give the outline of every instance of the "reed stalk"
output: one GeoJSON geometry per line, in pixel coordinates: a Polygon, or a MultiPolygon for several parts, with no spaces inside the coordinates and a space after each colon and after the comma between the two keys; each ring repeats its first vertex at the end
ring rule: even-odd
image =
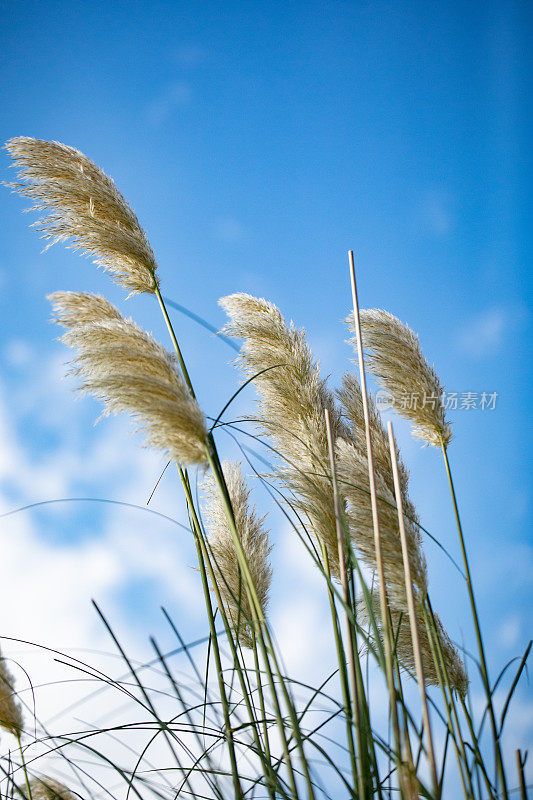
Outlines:
{"type": "MultiPolygon", "coordinates": [[[[348,252],[353,306],[355,331],[364,419],[372,516],[374,532],[374,540],[379,588],[380,605],[384,634],[384,643],[386,670],[386,676],[390,701],[390,708],[395,745],[395,758],[399,773],[401,775],[401,740],[397,709],[397,699],[393,665],[392,637],[389,610],[386,592],[386,583],[383,558],[381,545],[373,453],[368,404],[368,399],[361,333],[359,314],[359,309],[353,251],[348,252]]],[[[400,792],[403,797],[403,792],[400,779],[400,792]]]]}
{"type": "Polygon", "coordinates": [[[492,733],[497,774],[500,784],[502,800],[508,800],[508,790],[500,742],[500,734],[498,730],[492,697],[492,692],[481,629],[467,551],[458,506],[456,494],[445,442],[441,437],[440,442],[452,501],[462,557],[471,612],[474,626],[479,658],[479,667],[486,696],[489,717],[492,733]]]}
{"type": "MultiPolygon", "coordinates": [[[[355,651],[353,634],[348,615],[345,612],[347,660],[347,669],[350,681],[351,695],[350,716],[355,725],[358,744],[357,779],[360,797],[365,798],[369,797],[371,788],[368,784],[368,774],[366,752],[363,740],[363,726],[360,712],[361,700],[359,695],[355,664],[355,651]]],[[[345,611],[352,606],[349,589],[346,565],[345,536],[341,519],[335,460],[334,444],[332,434],[329,411],[326,407],[324,411],[328,445],[335,514],[335,521],[338,545],[339,572],[345,606],[345,611]]]]}
{"type": "Polygon", "coordinates": [[[438,778],[432,732],[426,693],[424,670],[419,635],[419,624],[414,595],[409,559],[408,546],[404,522],[404,517],[397,456],[392,424],[389,420],[388,425],[388,431],[396,501],[397,505],[400,536],[405,577],[405,583],[412,643],[415,663],[416,675],[421,703],[424,731],[426,739],[426,751],[430,767],[434,793],[436,800],[440,798],[439,782],[438,778]]]}

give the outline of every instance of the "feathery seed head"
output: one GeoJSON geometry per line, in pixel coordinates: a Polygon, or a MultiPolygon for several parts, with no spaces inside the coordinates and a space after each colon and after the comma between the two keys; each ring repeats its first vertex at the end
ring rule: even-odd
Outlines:
{"type": "MultiPolygon", "coordinates": [[[[339,438],[336,445],[337,468],[339,485],[346,499],[346,516],[352,541],[363,562],[371,569],[376,569],[376,561],[373,519],[369,500],[370,490],[367,454],[352,443],[339,438]]],[[[407,610],[407,603],[401,544],[398,528],[398,521],[395,496],[376,464],[375,475],[380,531],[380,536],[388,598],[391,606],[399,610],[407,610]]],[[[427,569],[419,530],[415,522],[406,516],[404,521],[408,545],[408,552],[414,587],[417,594],[424,594],[427,589],[427,569]]]]}
{"type": "Polygon", "coordinates": [[[61,340],[78,352],[76,367],[71,371],[83,380],[79,390],[99,398],[104,404],[103,416],[125,412],[133,417],[139,430],[143,431],[148,445],[165,452],[176,462],[182,464],[207,464],[205,448],[207,434],[205,420],[196,400],[192,397],[177,368],[175,357],[156,342],[154,338],[131,320],[123,318],[118,309],[97,296],[60,292],[50,296],[53,305],[55,321],[68,328],[61,340]],[[80,324],[74,324],[78,305],[80,309],[80,324]]]}
{"type": "MultiPolygon", "coordinates": [[[[360,445],[362,450],[365,446],[365,424],[361,391],[359,382],[355,375],[347,373],[342,378],[342,389],[336,392],[340,401],[349,426],[352,440],[360,445]]],[[[392,494],[394,494],[394,486],[388,434],[382,422],[381,417],[372,394],[368,391],[368,406],[374,461],[376,469],[392,494]]],[[[398,466],[403,506],[405,515],[416,523],[418,518],[414,505],[410,499],[408,490],[409,474],[404,463],[398,453],[398,466]]]]}
{"type": "Polygon", "coordinates": [[[22,734],[23,728],[23,718],[22,707],[17,698],[14,678],[7,665],[7,662],[0,650],[0,728],[3,728],[11,734],[18,737],[22,734]]]}
{"type": "Polygon", "coordinates": [[[8,184],[12,190],[35,201],[30,210],[46,211],[48,215],[36,223],[43,238],[50,240],[48,247],[59,241],[69,241],[72,248],[92,257],[99,266],[111,273],[115,282],[134,293],[147,292],[153,294],[158,284],[157,267],[151,246],[135,214],[115,185],[111,178],[81,152],[64,144],[25,137],[17,137],[8,141],[5,146],[18,170],[19,183],[8,184]]]}
{"type": "MultiPolygon", "coordinates": [[[[215,560],[214,569],[217,576],[218,587],[239,642],[246,647],[252,647],[253,639],[254,621],[236,551],[232,532],[228,522],[224,505],[218,489],[212,476],[208,475],[202,485],[207,501],[204,509],[209,533],[208,541],[215,560]]],[[[258,517],[254,507],[250,505],[250,491],[241,473],[240,464],[233,462],[224,462],[223,471],[234,514],[237,531],[263,615],[266,616],[272,572],[268,557],[271,551],[268,533],[264,528],[264,517],[258,517]]]]}
{"type": "MultiPolygon", "coordinates": [[[[464,696],[468,686],[468,680],[461,657],[445,631],[439,617],[435,614],[435,630],[432,636],[436,635],[451,688],[455,689],[460,695],[464,696]]],[[[391,608],[391,616],[393,636],[396,646],[396,653],[400,663],[412,673],[415,673],[415,664],[408,612],[402,609],[391,608]]],[[[439,685],[439,670],[435,663],[426,625],[419,621],[418,631],[426,685],[439,685]]],[[[371,595],[371,600],[374,616],[380,630],[382,625],[378,592],[374,589],[371,595]]],[[[370,624],[369,612],[365,602],[362,598],[358,603],[358,613],[361,626],[366,626],[370,624]]],[[[420,605],[417,611],[418,621],[424,619],[420,605]]]]}
{"type": "Polygon", "coordinates": [[[32,778],[30,781],[30,790],[32,800],[76,800],[75,796],[68,788],[58,781],[47,776],[40,778],[32,778]]]}
{"type": "Polygon", "coordinates": [[[332,572],[338,576],[338,548],[324,411],[328,409],[334,438],[344,432],[345,428],[333,395],[320,375],[319,365],[314,359],[306,339],[305,332],[287,324],[277,307],[268,301],[241,292],[219,300],[231,320],[224,330],[226,335],[244,339],[238,362],[248,378],[256,376],[253,382],[259,394],[259,413],[256,419],[269,434],[285,463],[277,474],[294,495],[292,503],[310,522],[311,531],[326,546],[332,572]]]}
{"type": "Polygon", "coordinates": [[[115,319],[121,320],[122,316],[114,306],[103,296],[89,293],[79,293],[68,291],[58,291],[48,295],[47,298],[52,304],[54,312],[53,320],[67,328],[71,328],[87,322],[92,323],[98,320],[115,319]]]}
{"type": "MultiPolygon", "coordinates": [[[[367,353],[369,367],[382,387],[392,395],[395,408],[399,413],[410,421],[413,427],[413,435],[434,446],[447,445],[452,437],[451,425],[446,420],[442,403],[443,389],[438,376],[423,354],[417,335],[405,324],[388,312],[380,309],[360,310],[360,317],[362,340],[367,353]]],[[[353,312],[347,319],[350,330],[354,330],[353,312]]]]}

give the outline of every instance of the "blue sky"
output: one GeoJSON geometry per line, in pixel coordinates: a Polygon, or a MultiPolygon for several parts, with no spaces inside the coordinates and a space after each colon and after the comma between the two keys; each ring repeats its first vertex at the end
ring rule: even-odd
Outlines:
{"type": "MultiPolygon", "coordinates": [[[[1,103],[0,139],[21,135],[58,140],[78,147],[110,173],[141,219],[158,259],[164,294],[220,326],[224,322],[217,298],[236,290],[270,298],[307,333],[325,372],[336,382],[352,358],[342,321],[350,306],[346,251],[355,249],[361,306],[388,308],[419,333],[424,350],[451,391],[499,392],[495,411],[452,411],[455,439],[450,451],[494,670],[526,646],[533,560],[530,460],[531,318],[531,54],[532,9],[522,2],[331,2],[0,2],[1,103]]],[[[43,254],[19,198],[0,192],[1,431],[4,443],[0,477],[3,509],[52,497],[107,496],[142,503],[157,476],[161,459],[137,448],[121,421],[91,425],[99,410],[89,401],[74,403],[67,383],[58,381],[66,358],[48,321],[46,294],[57,289],[99,291],[112,299],[165,342],[165,331],[150,297],[130,300],[91,264],[57,246],[43,254]]],[[[181,539],[175,569],[188,590],[177,590],[165,558],[146,545],[147,530],[164,551],[169,529],[142,521],[132,512],[79,507],[11,517],[5,524],[12,570],[22,569],[29,593],[37,591],[42,564],[92,565],[85,583],[73,579],[51,593],[52,610],[32,626],[19,607],[7,629],[55,637],[76,627],[62,617],[67,590],[76,593],[76,609],[87,621],[74,638],[98,637],[87,601],[99,591],[127,627],[135,616],[158,628],[157,604],[172,601],[177,618],[188,592],[195,592],[192,554],[181,539]],[[27,547],[36,548],[34,572],[26,570],[27,547]]],[[[439,454],[421,449],[400,421],[397,432],[412,473],[412,493],[425,525],[457,555],[456,538],[439,454]]],[[[205,409],[215,415],[237,384],[229,349],[178,314],[175,322],[205,409]]],[[[445,561],[428,546],[433,592],[453,635],[472,643],[460,587],[445,561]]],[[[183,512],[172,475],[166,476],[153,506],[177,517],[183,512]]],[[[280,541],[277,559],[282,589],[287,544],[280,541]]],[[[183,620],[191,632],[203,623],[194,613],[183,620]]],[[[1,166],[3,180],[11,179],[5,154],[1,166]]]]}

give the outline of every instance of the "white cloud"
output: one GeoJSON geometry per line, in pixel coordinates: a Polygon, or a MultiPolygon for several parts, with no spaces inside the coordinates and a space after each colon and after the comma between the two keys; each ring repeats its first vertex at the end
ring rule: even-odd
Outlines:
{"type": "MultiPolygon", "coordinates": [[[[96,528],[91,528],[89,511],[86,535],[48,541],[36,517],[25,512],[3,519],[0,529],[0,605],[2,612],[0,635],[17,637],[67,650],[115,675],[124,669],[117,658],[84,651],[111,651],[111,644],[89,601],[95,596],[115,626],[129,653],[149,658],[145,640],[149,632],[137,619],[137,609],[129,607],[130,596],[147,583],[154,586],[157,601],[177,610],[174,616],[202,635],[206,627],[199,577],[194,570],[194,549],[186,531],[142,513],[109,507],[96,528]]],[[[86,428],[88,417],[84,404],[74,405],[67,384],[57,382],[61,362],[35,357],[28,367],[28,383],[15,391],[11,385],[0,390],[0,483],[11,481],[21,503],[48,497],[72,495],[74,487],[98,487],[98,493],[143,505],[162,465],[159,456],[139,449],[137,439],[126,436],[127,424],[120,420],[104,420],[96,429],[86,428]],[[21,421],[28,418],[56,436],[52,447],[29,443],[19,435],[21,421]]],[[[323,581],[295,534],[282,526],[274,556],[276,590],[272,601],[271,620],[288,674],[317,686],[336,665],[323,581]]],[[[56,730],[80,727],[74,716],[96,723],[100,720],[140,719],[133,702],[110,690],[54,723],[56,730]]],[[[3,648],[28,670],[38,684],[83,677],[55,662],[51,654],[7,641],[3,648]]],[[[93,683],[64,683],[37,691],[39,716],[48,718],[95,687],[93,683]]],[[[183,520],[183,505],[170,470],[158,489],[153,506],[183,520]]],[[[531,738],[530,719],[521,707],[509,717],[508,741],[526,742],[531,738]]],[[[372,693],[372,718],[378,725],[387,726],[387,693],[379,679],[372,693]]],[[[508,570],[516,575],[516,561],[522,565],[518,578],[523,583],[530,574],[531,553],[514,550],[508,554],[508,570]]],[[[508,615],[499,631],[504,645],[512,647],[521,634],[520,621],[508,615]]],[[[157,765],[169,763],[163,743],[148,753],[157,765]]],[[[158,694],[159,707],[170,716],[176,710],[173,699],[158,694]]],[[[111,757],[132,758],[117,745],[106,742],[111,757]]],[[[168,686],[160,675],[149,673],[153,687],[166,691],[168,686]]],[[[0,492],[0,512],[12,508],[12,499],[0,492]]],[[[140,752],[143,744],[140,732],[127,741],[140,752]]],[[[22,670],[16,670],[19,687],[27,686],[22,670]]],[[[327,687],[335,694],[339,689],[336,676],[327,687]]],[[[186,671],[179,675],[185,687],[191,683],[186,671]]],[[[72,519],[58,517],[67,532],[72,519]]],[[[300,699],[306,692],[295,686],[295,693],[300,699]]],[[[96,772],[107,786],[108,775],[96,772]]],[[[341,727],[337,727],[339,741],[344,741],[341,727]]],[[[494,567],[502,575],[501,559],[494,567]]]]}

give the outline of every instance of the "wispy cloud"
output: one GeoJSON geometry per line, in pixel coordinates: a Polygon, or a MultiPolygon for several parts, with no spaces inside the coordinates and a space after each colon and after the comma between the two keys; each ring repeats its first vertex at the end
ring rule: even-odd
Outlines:
{"type": "Polygon", "coordinates": [[[467,321],[458,336],[458,344],[461,350],[471,356],[477,357],[486,355],[498,350],[501,345],[509,323],[509,316],[504,308],[494,308],[485,311],[467,321]]]}
{"type": "Polygon", "coordinates": [[[166,86],[152,101],[146,108],[146,116],[149,123],[155,127],[160,127],[169,120],[177,109],[186,105],[191,101],[192,93],[192,89],[188,81],[182,80],[178,80],[166,86]]]}
{"type": "Polygon", "coordinates": [[[465,354],[474,358],[478,358],[494,354],[501,348],[508,336],[526,323],[527,317],[527,310],[522,306],[517,305],[516,307],[504,306],[499,306],[487,309],[468,319],[458,333],[456,340],[457,347],[465,354]]]}
{"type": "Polygon", "coordinates": [[[222,217],[216,220],[213,227],[214,233],[217,238],[228,243],[235,243],[241,241],[245,235],[246,230],[243,224],[236,218],[228,216],[229,217],[222,217]]]}
{"type": "Polygon", "coordinates": [[[207,53],[205,49],[197,44],[189,43],[184,43],[175,48],[171,53],[171,60],[175,63],[185,68],[192,68],[197,67],[204,63],[207,57],[207,53]]]}
{"type": "Polygon", "coordinates": [[[437,238],[443,238],[454,229],[456,223],[453,197],[449,191],[442,189],[427,189],[422,195],[418,205],[418,214],[419,224],[423,230],[437,238]]]}

